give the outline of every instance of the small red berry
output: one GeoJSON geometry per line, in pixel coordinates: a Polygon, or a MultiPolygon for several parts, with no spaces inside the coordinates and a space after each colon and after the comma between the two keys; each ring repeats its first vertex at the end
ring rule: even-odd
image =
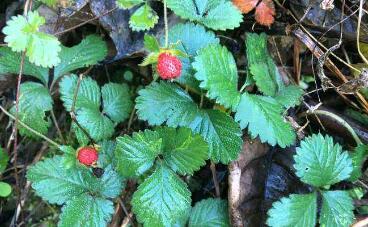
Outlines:
{"type": "Polygon", "coordinates": [[[86,147],[82,147],[77,150],[77,158],[79,161],[81,163],[87,166],[91,166],[91,165],[95,164],[98,159],[98,153],[96,149],[92,147],[88,146],[86,147]]]}
{"type": "Polygon", "coordinates": [[[165,52],[163,52],[158,56],[157,71],[159,75],[162,79],[173,79],[178,78],[181,74],[182,68],[182,64],[179,58],[169,53],[165,52]]]}

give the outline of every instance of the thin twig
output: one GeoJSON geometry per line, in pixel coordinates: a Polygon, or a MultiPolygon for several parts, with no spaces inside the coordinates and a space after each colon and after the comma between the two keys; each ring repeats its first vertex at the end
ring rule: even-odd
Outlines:
{"type": "Polygon", "coordinates": [[[65,139],[61,131],[56,118],[53,110],[51,110],[51,117],[54,124],[56,128],[57,132],[58,133],[61,140],[62,140],[63,144],[67,144],[66,143],[65,139]]]}
{"type": "Polygon", "coordinates": [[[219,184],[217,178],[216,167],[215,163],[214,163],[211,161],[210,167],[212,175],[213,181],[215,188],[216,193],[216,197],[220,197],[221,195],[220,196],[220,191],[219,184]]]}
{"type": "Polygon", "coordinates": [[[167,5],[166,0],[163,1],[164,5],[164,16],[165,32],[165,48],[168,48],[168,25],[167,10],[167,5]]]}
{"type": "Polygon", "coordinates": [[[357,45],[357,49],[359,54],[361,58],[365,63],[366,64],[368,64],[368,60],[367,59],[361,51],[360,46],[360,31],[362,15],[363,3],[365,2],[362,0],[360,0],[359,11],[358,21],[357,30],[357,41],[356,39],[357,45]]]}

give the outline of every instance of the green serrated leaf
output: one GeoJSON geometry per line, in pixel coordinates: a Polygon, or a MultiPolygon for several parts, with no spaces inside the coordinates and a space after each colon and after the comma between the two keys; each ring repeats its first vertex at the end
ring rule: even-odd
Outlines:
{"type": "Polygon", "coordinates": [[[0,147],[0,174],[5,170],[8,164],[9,158],[8,154],[4,151],[4,149],[0,147]]]}
{"type": "Polygon", "coordinates": [[[301,195],[293,194],[288,197],[284,197],[279,201],[274,202],[272,208],[268,212],[267,225],[273,227],[283,227],[287,226],[294,227],[313,227],[316,225],[317,207],[317,198],[316,193],[309,193],[311,194],[301,195]]]}
{"type": "Polygon", "coordinates": [[[0,182],[0,197],[7,197],[11,194],[12,190],[11,186],[7,183],[3,182],[0,182]]]}
{"type": "MultiPolygon", "coordinates": [[[[180,57],[182,64],[182,72],[180,76],[177,80],[178,82],[189,86],[193,88],[198,88],[198,81],[194,77],[194,70],[191,64],[198,51],[203,48],[210,44],[218,44],[219,40],[212,31],[206,31],[203,26],[190,23],[186,23],[184,24],[178,24],[172,27],[169,31],[169,42],[182,52],[187,55],[184,57],[180,57]]],[[[163,44],[164,40],[163,38],[161,42],[163,44]]]]}
{"type": "Polygon", "coordinates": [[[100,146],[98,158],[98,166],[104,168],[110,165],[111,165],[116,169],[117,162],[115,156],[114,157],[114,153],[116,146],[116,141],[106,140],[104,141],[103,141],[99,144],[100,146]]]}
{"type": "Polygon", "coordinates": [[[130,93],[129,88],[126,84],[108,83],[101,88],[101,92],[103,101],[103,111],[109,118],[115,122],[122,122],[128,118],[132,110],[133,106],[130,93]]]}
{"type": "Polygon", "coordinates": [[[136,100],[137,115],[142,120],[147,120],[150,125],[160,125],[164,123],[171,127],[177,127],[179,126],[191,128],[193,132],[201,134],[209,146],[209,150],[211,159],[216,162],[228,163],[232,160],[236,159],[240,151],[242,142],[241,137],[242,134],[238,124],[227,114],[216,110],[205,110],[199,109],[190,96],[186,92],[176,85],[165,82],[153,83],[140,91],[139,96],[136,100]],[[159,109],[153,109],[152,106],[159,106],[159,109]]]}
{"type": "Polygon", "coordinates": [[[144,5],[137,9],[130,18],[129,23],[130,29],[131,27],[133,31],[142,31],[147,30],[153,28],[158,21],[159,18],[157,14],[148,4],[144,4],[144,5]]]}
{"type": "Polygon", "coordinates": [[[200,169],[201,166],[205,165],[205,160],[209,157],[208,150],[208,146],[207,144],[200,135],[192,133],[191,129],[185,128],[180,128],[178,129],[166,127],[161,127],[156,130],[162,139],[162,147],[164,160],[167,165],[173,170],[177,172],[182,175],[190,174],[191,175],[196,171],[200,169]]]}
{"type": "Polygon", "coordinates": [[[114,198],[120,193],[121,189],[124,185],[122,179],[113,171],[111,167],[106,168],[104,174],[101,178],[97,178],[92,175],[92,173],[85,168],[74,169],[65,169],[63,165],[64,163],[63,157],[59,156],[55,156],[52,158],[46,159],[37,163],[37,164],[31,167],[27,172],[27,179],[32,182],[32,187],[35,189],[36,193],[44,199],[51,203],[55,203],[60,205],[77,196],[85,193],[86,194],[98,195],[103,197],[114,198]]]}
{"type": "Polygon", "coordinates": [[[144,0],[116,0],[116,3],[119,8],[125,9],[129,9],[139,4],[144,2],[144,0]]]}
{"type": "Polygon", "coordinates": [[[248,67],[250,67],[253,65],[260,63],[265,63],[267,58],[269,58],[269,56],[267,48],[267,37],[265,33],[258,34],[256,33],[246,33],[246,44],[245,42],[247,58],[248,63],[248,67]]]}
{"type": "Polygon", "coordinates": [[[137,217],[138,221],[147,224],[155,223],[160,225],[158,226],[170,225],[176,222],[176,220],[183,216],[191,206],[191,194],[186,185],[173,171],[163,165],[157,167],[154,173],[150,176],[139,186],[137,191],[133,195],[132,202],[133,210],[137,217]]]}
{"type": "Polygon", "coordinates": [[[343,152],[342,147],[338,144],[333,144],[333,139],[329,136],[323,136],[320,134],[313,134],[313,135],[304,139],[296,150],[296,155],[294,155],[296,174],[305,183],[318,187],[328,186],[349,178],[353,169],[352,165],[352,161],[346,151],[343,152]]]}
{"type": "Polygon", "coordinates": [[[121,175],[129,177],[138,176],[144,173],[153,166],[154,162],[156,158],[161,152],[162,140],[157,132],[146,130],[143,132],[133,133],[132,137],[128,136],[118,137],[117,140],[117,145],[115,150],[115,154],[117,169],[121,175]]]}
{"type": "Polygon", "coordinates": [[[362,171],[361,172],[362,166],[367,157],[368,153],[368,146],[364,144],[361,144],[357,146],[351,154],[350,152],[351,161],[352,159],[353,170],[349,179],[349,180],[353,182],[357,180],[361,177],[362,171]]]}
{"type": "Polygon", "coordinates": [[[47,5],[48,6],[52,7],[56,5],[58,2],[58,0],[38,0],[41,2],[47,5]]]}
{"type": "Polygon", "coordinates": [[[59,150],[63,152],[64,154],[63,164],[64,168],[69,169],[75,167],[77,162],[77,155],[76,151],[73,147],[65,145],[63,145],[59,147],[59,150]]]}
{"type": "Polygon", "coordinates": [[[144,37],[144,47],[148,50],[152,52],[159,52],[160,50],[160,48],[158,40],[152,35],[145,34],[144,37]]]}
{"type": "Polygon", "coordinates": [[[83,68],[97,63],[105,58],[107,54],[107,48],[106,44],[101,37],[94,35],[89,35],[79,43],[79,44],[69,48],[69,47],[62,46],[61,50],[60,55],[61,62],[55,67],[54,74],[54,81],[56,81],[62,76],[77,69],[83,68]]]}
{"type": "Polygon", "coordinates": [[[226,107],[235,110],[240,100],[240,94],[237,89],[238,81],[238,77],[236,65],[235,61],[231,53],[224,47],[219,44],[211,44],[205,48],[201,49],[192,64],[193,68],[198,72],[194,73],[197,80],[201,81],[200,86],[202,88],[208,90],[207,95],[210,98],[215,99],[220,104],[226,107]]]}
{"type": "Polygon", "coordinates": [[[228,206],[227,201],[219,199],[215,199],[209,198],[211,199],[206,199],[196,203],[191,212],[188,226],[191,227],[226,227],[230,226],[228,215],[228,206]]]}
{"type": "Polygon", "coordinates": [[[253,138],[259,136],[262,142],[267,142],[273,146],[277,144],[281,147],[285,147],[293,144],[295,140],[295,133],[291,125],[284,120],[282,115],[283,111],[282,107],[276,100],[271,97],[262,96],[245,93],[243,93],[235,116],[235,120],[239,122],[242,129],[248,127],[248,130],[253,138]]]}
{"type": "Polygon", "coordinates": [[[303,89],[298,86],[292,85],[291,85],[283,87],[276,95],[275,98],[277,102],[278,102],[286,108],[286,109],[297,106],[298,105],[301,103],[302,96],[304,92],[303,89]]]}
{"type": "Polygon", "coordinates": [[[45,19],[39,15],[40,14],[36,11],[30,12],[25,16],[17,15],[19,16],[14,16],[7,22],[7,26],[4,27],[2,31],[6,36],[4,40],[13,51],[17,52],[26,51],[26,55],[31,63],[33,63],[38,66],[47,67],[51,67],[57,65],[60,61],[58,54],[61,50],[60,43],[57,38],[46,33],[38,32],[39,27],[45,23],[45,19]]]}
{"type": "Polygon", "coordinates": [[[277,85],[274,80],[270,74],[269,70],[268,72],[268,67],[266,63],[255,63],[257,64],[252,64],[250,67],[250,73],[251,73],[256,84],[259,89],[264,95],[271,96],[275,96],[275,95],[277,91],[277,85]]]}
{"type": "Polygon", "coordinates": [[[108,222],[110,222],[114,209],[113,202],[105,199],[92,197],[92,196],[87,194],[83,194],[77,196],[71,200],[67,202],[65,206],[62,209],[62,211],[58,225],[58,227],[92,227],[107,226],[108,222]]]}
{"type": "Polygon", "coordinates": [[[158,59],[159,52],[158,54],[158,52],[155,52],[151,53],[146,56],[141,64],[138,65],[140,66],[146,66],[157,63],[158,59]]]}
{"type": "Polygon", "coordinates": [[[232,29],[239,26],[243,18],[241,12],[233,5],[231,1],[223,0],[193,0],[195,1],[187,0],[167,0],[167,6],[177,15],[185,19],[192,21],[198,22],[212,29],[217,30],[221,30],[232,29]]]}
{"type": "Polygon", "coordinates": [[[322,195],[322,205],[319,223],[321,226],[326,227],[345,226],[349,226],[353,223],[354,215],[353,211],[354,209],[353,201],[349,196],[348,192],[344,191],[325,191],[321,193],[322,195]]]}
{"type": "MultiPolygon", "coordinates": [[[[8,47],[0,47],[0,74],[5,74],[10,73],[15,74],[19,74],[21,62],[22,56],[21,58],[21,53],[18,53],[13,51],[8,47]]],[[[49,74],[48,69],[40,66],[37,66],[29,62],[28,58],[24,58],[23,69],[23,74],[32,76],[40,80],[45,85],[47,85],[49,80],[49,74]]]]}

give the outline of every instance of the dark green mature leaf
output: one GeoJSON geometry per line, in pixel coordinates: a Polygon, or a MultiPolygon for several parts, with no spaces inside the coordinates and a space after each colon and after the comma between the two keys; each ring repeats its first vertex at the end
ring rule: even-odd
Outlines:
{"type": "MultiPolygon", "coordinates": [[[[15,74],[19,74],[20,68],[21,58],[21,53],[14,52],[8,47],[0,47],[0,75],[2,74],[6,74],[10,73],[15,74]]],[[[47,85],[49,80],[49,76],[48,69],[40,66],[37,66],[29,62],[28,58],[24,58],[23,69],[23,74],[32,76],[40,80],[45,85],[47,85]]]]}
{"type": "Polygon", "coordinates": [[[273,146],[277,144],[281,147],[285,147],[290,145],[294,143],[295,137],[295,133],[293,129],[290,124],[285,121],[282,116],[283,110],[282,106],[274,99],[271,97],[267,97],[245,93],[241,95],[241,100],[234,119],[239,122],[242,129],[248,127],[248,130],[253,138],[259,136],[262,142],[267,142],[273,146]]]}
{"type": "Polygon", "coordinates": [[[229,222],[228,213],[228,206],[227,201],[219,199],[215,199],[209,198],[211,199],[206,199],[196,203],[191,212],[188,226],[191,227],[226,227],[230,226],[229,222]]]}
{"type": "Polygon", "coordinates": [[[32,187],[35,189],[36,193],[44,199],[51,203],[55,203],[60,205],[77,196],[85,193],[88,194],[98,195],[104,197],[113,198],[119,195],[122,187],[124,186],[121,178],[113,171],[111,167],[106,168],[103,176],[99,179],[93,176],[86,168],[72,169],[65,169],[63,165],[63,157],[59,156],[56,156],[39,162],[28,170],[26,178],[32,182],[32,187]]]}
{"type": "Polygon", "coordinates": [[[316,187],[328,186],[349,178],[352,171],[353,170],[352,161],[346,151],[343,152],[342,147],[338,144],[334,144],[333,139],[329,136],[324,137],[320,134],[313,134],[313,135],[304,139],[296,150],[296,154],[294,157],[295,163],[296,175],[301,178],[302,181],[316,187]]]}
{"type": "Polygon", "coordinates": [[[226,107],[235,110],[240,100],[240,94],[237,89],[238,83],[238,75],[235,61],[231,53],[224,47],[219,44],[211,44],[205,48],[201,49],[192,64],[193,68],[197,71],[195,74],[196,79],[201,80],[200,87],[209,91],[206,94],[209,98],[214,99],[220,104],[226,107]]]}
{"type": "MultiPolygon", "coordinates": [[[[178,82],[189,86],[194,88],[198,88],[198,82],[194,77],[194,70],[191,64],[198,51],[203,48],[210,44],[215,44],[219,43],[219,39],[215,37],[214,33],[210,31],[206,31],[203,26],[190,23],[186,23],[184,24],[177,24],[169,30],[169,43],[175,44],[175,48],[179,49],[179,50],[187,55],[186,57],[180,57],[182,64],[182,71],[181,75],[177,80],[178,82]]],[[[161,43],[165,42],[163,39],[161,43]]]]}
{"type": "Polygon", "coordinates": [[[269,56],[267,48],[267,37],[265,33],[258,34],[256,33],[246,33],[246,44],[245,42],[247,58],[248,63],[248,67],[260,63],[265,63],[267,58],[269,58],[269,56]]]}
{"type": "Polygon", "coordinates": [[[368,153],[368,146],[364,144],[361,144],[357,146],[351,154],[350,152],[350,158],[351,156],[353,166],[353,170],[349,179],[349,180],[354,182],[360,178],[362,173],[361,169],[364,162],[367,157],[368,153]]]}
{"type": "Polygon", "coordinates": [[[116,169],[116,162],[117,162],[115,157],[114,154],[116,146],[116,141],[106,140],[99,143],[100,147],[98,161],[97,160],[99,166],[103,168],[108,167],[106,166],[111,165],[116,169]]]}
{"type": "Polygon", "coordinates": [[[129,117],[131,110],[132,112],[133,105],[130,94],[129,87],[125,84],[109,83],[104,85],[101,89],[102,96],[103,102],[103,111],[109,118],[115,122],[121,122],[125,120],[129,117]]]}
{"type": "Polygon", "coordinates": [[[329,227],[342,226],[349,226],[353,223],[354,215],[353,211],[354,209],[353,201],[350,197],[348,191],[326,191],[322,193],[322,205],[320,218],[319,222],[321,226],[329,227]]]}
{"type": "Polygon", "coordinates": [[[138,176],[142,174],[152,167],[156,158],[161,152],[162,140],[157,132],[146,130],[143,132],[133,133],[132,137],[128,136],[118,137],[117,140],[117,145],[115,151],[115,156],[117,164],[117,169],[121,175],[129,177],[138,176]]]}
{"type": "Polygon", "coordinates": [[[172,171],[164,165],[160,165],[151,176],[150,176],[139,186],[137,191],[133,195],[132,204],[134,213],[136,214],[139,221],[146,224],[150,224],[154,223],[158,226],[170,225],[174,223],[184,215],[190,207],[191,203],[190,191],[188,189],[186,184],[172,171]]]}
{"type": "Polygon", "coordinates": [[[4,149],[0,147],[0,174],[6,169],[9,159],[9,157],[7,153],[3,150],[4,149]]]}
{"type": "Polygon", "coordinates": [[[162,147],[164,160],[167,165],[173,170],[183,175],[189,174],[192,175],[196,171],[200,169],[200,167],[204,165],[206,160],[209,156],[208,151],[208,146],[207,144],[200,135],[192,133],[191,129],[185,128],[180,128],[178,129],[166,127],[161,127],[156,130],[162,139],[162,147]]]}
{"type": "Polygon", "coordinates": [[[206,1],[200,0],[167,0],[167,6],[177,15],[185,19],[192,21],[198,22],[212,29],[217,30],[221,30],[232,29],[239,26],[242,19],[242,15],[240,11],[233,5],[231,1],[223,0],[210,0],[206,1]]]}
{"type": "Polygon", "coordinates": [[[272,227],[282,227],[286,226],[299,227],[313,227],[316,225],[317,203],[317,198],[316,193],[309,193],[311,194],[301,195],[293,194],[288,197],[281,198],[281,200],[273,203],[272,208],[268,211],[268,215],[267,224],[272,227]]]}
{"type": "Polygon", "coordinates": [[[150,29],[154,27],[157,23],[159,18],[157,14],[148,4],[145,4],[140,7],[132,14],[130,18],[129,23],[130,28],[134,31],[142,31],[150,29]]]}
{"type": "Polygon", "coordinates": [[[60,220],[58,224],[59,227],[94,227],[107,226],[107,224],[111,219],[112,214],[114,213],[114,208],[113,203],[109,200],[101,198],[95,198],[90,195],[86,194],[81,194],[66,203],[66,205],[62,208],[62,212],[60,216],[60,220]]]}
{"type": "Polygon", "coordinates": [[[257,63],[250,65],[250,73],[252,74],[257,86],[262,93],[268,96],[273,96],[275,95],[277,90],[277,86],[275,82],[271,76],[267,64],[262,62],[263,63],[257,63]]]}
{"type": "Polygon", "coordinates": [[[84,39],[77,45],[69,48],[64,46],[63,45],[60,54],[61,63],[55,67],[54,76],[54,81],[58,80],[62,76],[77,69],[87,67],[95,64],[102,60],[106,57],[107,53],[107,48],[106,44],[100,37],[93,35],[89,35],[84,39]]]}
{"type": "Polygon", "coordinates": [[[298,105],[301,103],[301,99],[303,94],[303,89],[298,86],[293,85],[289,85],[289,86],[284,87],[276,94],[275,98],[277,102],[278,102],[286,108],[286,109],[297,106],[298,105]]]}
{"type": "Polygon", "coordinates": [[[241,131],[238,124],[227,114],[216,110],[205,110],[199,109],[190,96],[186,92],[176,85],[165,82],[153,83],[140,91],[139,96],[136,101],[136,105],[138,117],[142,120],[147,120],[150,125],[160,125],[166,122],[168,126],[176,127],[181,126],[191,128],[193,132],[201,134],[209,146],[209,150],[211,159],[216,162],[228,163],[232,160],[236,159],[240,151],[242,142],[241,137],[241,131]],[[160,106],[159,110],[151,106],[160,106]]]}

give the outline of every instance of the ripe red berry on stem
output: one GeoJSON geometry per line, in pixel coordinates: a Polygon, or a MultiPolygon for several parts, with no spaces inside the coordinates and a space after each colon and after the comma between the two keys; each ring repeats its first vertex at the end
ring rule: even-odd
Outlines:
{"type": "Polygon", "coordinates": [[[98,159],[98,152],[95,148],[88,146],[86,147],[82,147],[78,149],[77,154],[77,158],[81,164],[83,164],[87,166],[90,166],[96,163],[98,159]]]}
{"type": "Polygon", "coordinates": [[[178,78],[181,74],[182,68],[182,64],[179,58],[167,52],[162,52],[158,57],[157,67],[157,71],[159,75],[162,79],[173,79],[178,78]]]}

